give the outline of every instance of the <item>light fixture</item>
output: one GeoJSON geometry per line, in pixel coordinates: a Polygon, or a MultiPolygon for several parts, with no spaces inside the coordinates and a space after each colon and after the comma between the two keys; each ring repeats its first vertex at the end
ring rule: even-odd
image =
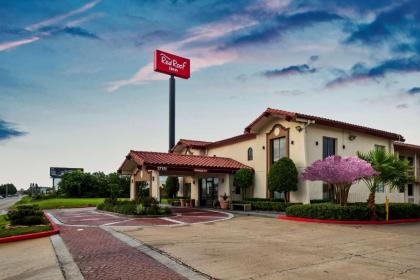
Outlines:
{"type": "Polygon", "coordinates": [[[265,150],[265,146],[262,146],[262,149],[265,150]]]}
{"type": "Polygon", "coordinates": [[[349,135],[348,139],[351,141],[355,140],[357,136],[355,135],[349,135]]]}
{"type": "Polygon", "coordinates": [[[319,144],[318,140],[317,142],[316,140],[315,145],[318,146],[319,144]]]}
{"type": "Polygon", "coordinates": [[[221,182],[224,183],[224,178],[223,179],[222,177],[221,182]]]}
{"type": "Polygon", "coordinates": [[[298,132],[300,132],[304,129],[300,126],[297,126],[295,127],[298,132]]]}
{"type": "Polygon", "coordinates": [[[292,139],[291,144],[292,145],[294,145],[294,141],[292,139]]]}

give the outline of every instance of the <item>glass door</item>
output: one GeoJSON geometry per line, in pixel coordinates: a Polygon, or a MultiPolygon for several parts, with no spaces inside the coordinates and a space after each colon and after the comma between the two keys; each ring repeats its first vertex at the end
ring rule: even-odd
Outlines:
{"type": "Polygon", "coordinates": [[[203,178],[199,180],[200,200],[200,206],[205,207],[214,207],[216,202],[218,201],[218,178],[215,178],[211,177],[209,178],[203,178]]]}

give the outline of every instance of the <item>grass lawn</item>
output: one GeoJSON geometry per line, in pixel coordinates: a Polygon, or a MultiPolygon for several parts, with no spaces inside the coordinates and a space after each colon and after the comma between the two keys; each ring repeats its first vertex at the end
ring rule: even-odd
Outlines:
{"type": "Polygon", "coordinates": [[[90,207],[96,206],[104,201],[104,198],[55,198],[47,199],[31,200],[31,198],[26,196],[16,203],[12,208],[14,208],[19,205],[26,204],[35,204],[39,205],[40,209],[46,209],[67,208],[90,207]]]}
{"type": "Polygon", "coordinates": [[[30,233],[41,232],[50,230],[53,228],[49,225],[29,226],[22,227],[12,228],[7,229],[6,227],[9,223],[6,219],[6,215],[0,215],[0,238],[5,237],[18,235],[30,233]]]}

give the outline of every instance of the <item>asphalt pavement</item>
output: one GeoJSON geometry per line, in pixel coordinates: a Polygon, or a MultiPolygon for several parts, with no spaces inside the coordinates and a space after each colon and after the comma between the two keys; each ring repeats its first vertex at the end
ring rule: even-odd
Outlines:
{"type": "Polygon", "coordinates": [[[0,214],[6,214],[9,207],[11,207],[11,206],[22,198],[22,196],[12,196],[14,197],[9,197],[1,199],[0,200],[0,214]]]}

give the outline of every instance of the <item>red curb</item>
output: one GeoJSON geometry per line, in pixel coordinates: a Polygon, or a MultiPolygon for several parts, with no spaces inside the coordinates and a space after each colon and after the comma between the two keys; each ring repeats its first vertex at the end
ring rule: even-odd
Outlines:
{"type": "Polygon", "coordinates": [[[292,217],[284,216],[279,216],[276,218],[283,220],[295,221],[300,222],[324,223],[327,224],[368,224],[377,225],[390,224],[411,223],[420,222],[420,218],[410,219],[389,220],[388,222],[384,221],[375,221],[353,220],[326,220],[307,218],[292,217]]]}
{"type": "Polygon", "coordinates": [[[44,216],[47,218],[53,229],[52,230],[34,233],[30,233],[26,234],[12,236],[0,238],[0,243],[5,243],[18,241],[37,238],[50,236],[59,233],[59,227],[51,220],[49,216],[44,213],[44,216]]]}

